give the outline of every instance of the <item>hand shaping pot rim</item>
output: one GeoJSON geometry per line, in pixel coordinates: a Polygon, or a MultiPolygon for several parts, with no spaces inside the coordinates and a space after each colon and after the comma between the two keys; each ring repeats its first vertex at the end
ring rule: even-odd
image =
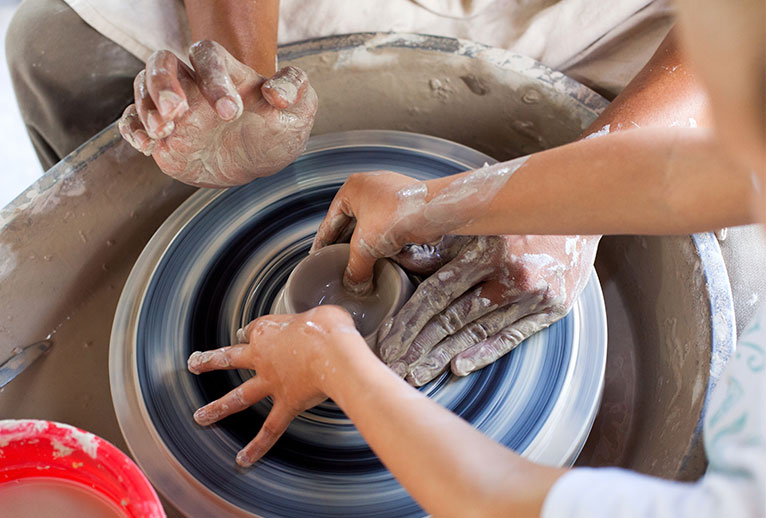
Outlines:
{"type": "MultiPolygon", "coordinates": [[[[300,292],[302,286],[315,279],[318,284],[342,278],[349,256],[351,246],[347,243],[337,243],[323,248],[304,258],[290,274],[285,285],[280,291],[271,309],[272,314],[298,313],[311,309],[300,300],[304,294],[300,292]],[[326,271],[327,275],[323,276],[321,271],[326,271]]],[[[373,294],[378,296],[381,305],[386,307],[386,311],[380,311],[372,330],[363,335],[366,342],[372,349],[376,350],[378,332],[382,324],[395,315],[414,292],[414,285],[401,267],[389,259],[382,259],[376,262],[373,279],[373,294]]]]}

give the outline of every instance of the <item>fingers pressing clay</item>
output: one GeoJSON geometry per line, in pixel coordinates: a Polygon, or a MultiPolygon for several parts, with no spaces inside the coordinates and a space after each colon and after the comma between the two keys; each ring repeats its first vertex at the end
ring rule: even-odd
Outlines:
{"type": "Polygon", "coordinates": [[[198,79],[197,83],[202,94],[221,119],[231,121],[240,117],[244,109],[243,102],[234,83],[228,61],[236,61],[221,45],[209,40],[202,40],[192,45],[190,49],[190,59],[198,79]]]}
{"type": "Polygon", "coordinates": [[[374,267],[377,259],[376,254],[372,252],[360,236],[355,233],[352,237],[348,264],[344,272],[343,283],[344,287],[350,292],[358,296],[364,296],[370,294],[373,288],[372,281],[374,267]]]}
{"type": "Polygon", "coordinates": [[[353,224],[354,218],[347,213],[343,206],[343,201],[340,196],[336,196],[331,204],[327,214],[321,223],[318,229],[311,247],[310,254],[324,247],[339,241],[341,235],[346,234],[347,228],[353,224]]]}
{"type": "Polygon", "coordinates": [[[137,150],[148,156],[151,154],[155,146],[155,141],[149,136],[142,123],[138,115],[136,105],[131,103],[126,109],[119,121],[118,128],[122,136],[137,150]]]}
{"type": "Polygon", "coordinates": [[[185,93],[179,80],[179,60],[172,52],[165,50],[160,50],[150,56],[146,68],[146,84],[148,92],[159,112],[165,122],[172,121],[184,114],[189,108],[185,93]]]}
{"type": "Polygon", "coordinates": [[[207,426],[233,414],[241,411],[255,404],[268,396],[268,388],[259,378],[255,377],[248,380],[222,397],[198,409],[194,414],[194,418],[197,423],[202,426],[207,426]]]}
{"type": "Polygon", "coordinates": [[[276,442],[283,434],[296,415],[277,403],[273,407],[255,438],[249,443],[237,454],[236,459],[237,464],[243,467],[249,467],[262,457],[276,442]]]}
{"type": "Polygon", "coordinates": [[[261,90],[264,97],[271,105],[279,109],[285,109],[295,104],[301,99],[305,92],[308,84],[308,78],[304,71],[295,67],[289,66],[280,70],[262,85],[261,90]]]}
{"type": "Polygon", "coordinates": [[[561,317],[544,313],[531,315],[523,318],[499,333],[471,347],[455,356],[451,363],[453,373],[459,376],[464,376],[492,363],[512,350],[528,337],[549,326],[561,317]]]}

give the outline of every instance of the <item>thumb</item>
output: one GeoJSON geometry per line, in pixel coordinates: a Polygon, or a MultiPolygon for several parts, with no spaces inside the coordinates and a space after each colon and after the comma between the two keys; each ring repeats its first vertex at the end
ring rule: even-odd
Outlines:
{"type": "Polygon", "coordinates": [[[431,275],[456,257],[466,244],[470,242],[473,238],[472,236],[460,236],[446,235],[436,244],[408,245],[401,250],[397,255],[391,258],[406,270],[419,275],[431,275]]]}
{"type": "Polygon", "coordinates": [[[307,76],[305,72],[299,68],[291,66],[287,66],[278,71],[262,85],[261,90],[263,96],[269,104],[281,110],[288,108],[299,102],[303,97],[309,85],[307,76]]]}

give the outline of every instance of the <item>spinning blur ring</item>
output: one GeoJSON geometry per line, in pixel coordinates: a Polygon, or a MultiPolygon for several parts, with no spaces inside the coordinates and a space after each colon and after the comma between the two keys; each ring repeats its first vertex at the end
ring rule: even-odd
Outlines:
{"type": "MultiPolygon", "coordinates": [[[[276,175],[225,191],[200,190],[179,207],[156,233],[139,258],[127,282],[117,310],[111,339],[110,368],[112,394],[120,426],[139,464],[162,493],[188,516],[401,517],[425,514],[374,455],[353,425],[331,401],[301,414],[265,458],[246,471],[235,467],[234,456],[258,431],[271,405],[268,399],[211,427],[198,427],[191,417],[196,408],[223,395],[252,374],[245,371],[223,371],[194,376],[186,371],[186,360],[193,351],[211,349],[234,343],[237,328],[268,311],[291,270],[308,251],[313,235],[338,188],[351,172],[386,169],[424,179],[461,172],[494,160],[464,146],[427,136],[391,131],[354,131],[313,137],[304,156],[276,175]]],[[[462,379],[446,373],[420,389],[491,437],[534,460],[554,465],[571,465],[584,444],[598,408],[606,357],[606,315],[596,272],[570,314],[495,363],[462,379]]]]}

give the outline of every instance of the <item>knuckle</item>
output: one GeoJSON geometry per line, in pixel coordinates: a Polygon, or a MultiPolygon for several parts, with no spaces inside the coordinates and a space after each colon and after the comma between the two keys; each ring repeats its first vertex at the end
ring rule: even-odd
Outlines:
{"type": "Polygon", "coordinates": [[[458,331],[463,325],[462,319],[454,307],[450,307],[442,313],[438,315],[437,319],[438,323],[447,334],[450,335],[458,331]]]}
{"type": "Polygon", "coordinates": [[[526,338],[527,333],[522,329],[514,326],[507,328],[501,332],[493,343],[494,348],[499,350],[504,349],[506,350],[517,345],[526,338]]]}
{"type": "Polygon", "coordinates": [[[254,342],[257,337],[265,332],[268,325],[267,323],[267,319],[259,318],[251,323],[250,328],[248,331],[249,339],[250,343],[254,342]]]}
{"type": "Polygon", "coordinates": [[[485,324],[481,322],[474,322],[466,326],[465,330],[466,334],[474,343],[478,343],[487,339],[490,335],[489,330],[485,324]]]}
{"type": "Polygon", "coordinates": [[[240,386],[235,390],[234,395],[235,400],[240,406],[245,407],[250,406],[246,396],[244,388],[240,386]]]}
{"type": "Polygon", "coordinates": [[[192,44],[189,51],[193,54],[202,54],[211,52],[215,51],[218,44],[212,40],[206,39],[202,39],[192,44]]]}
{"type": "Polygon", "coordinates": [[[273,444],[278,438],[281,434],[281,429],[273,423],[266,421],[262,427],[260,432],[261,438],[260,442],[258,443],[258,447],[262,448],[267,445],[273,444]]]}
{"type": "Polygon", "coordinates": [[[433,371],[434,370],[441,369],[451,361],[452,355],[450,351],[443,347],[435,350],[430,354],[428,356],[427,360],[422,364],[427,368],[433,371]]]}

